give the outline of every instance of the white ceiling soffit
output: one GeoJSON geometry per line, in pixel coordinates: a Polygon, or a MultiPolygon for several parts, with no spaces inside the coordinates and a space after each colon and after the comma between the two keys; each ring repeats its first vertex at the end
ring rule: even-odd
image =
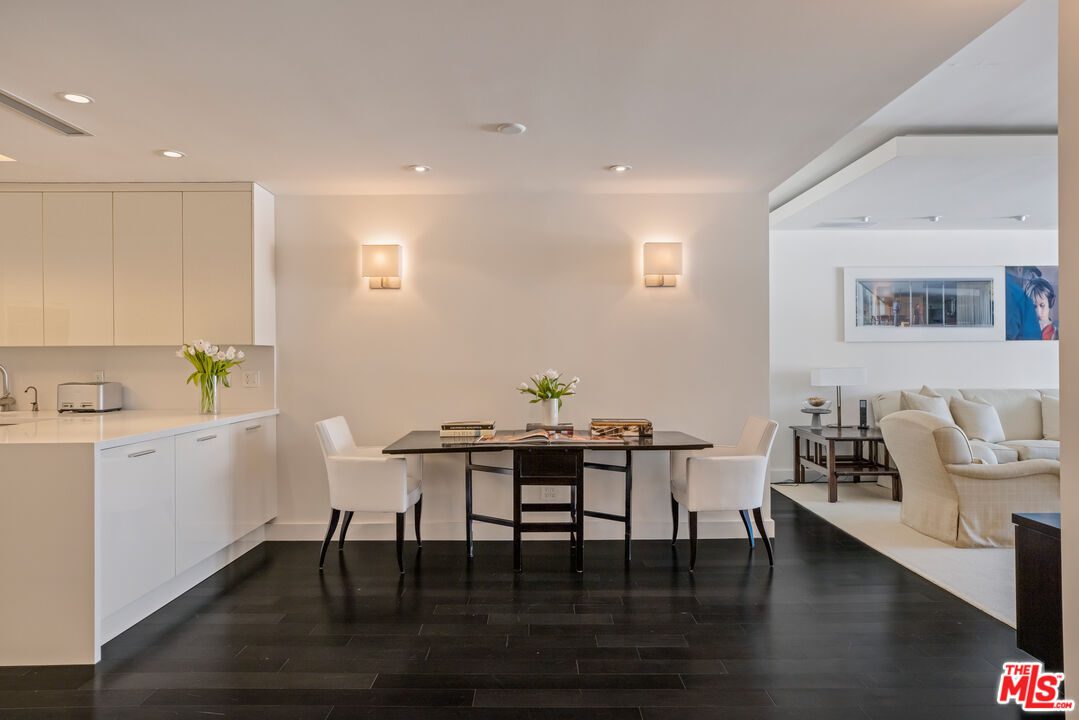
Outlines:
{"type": "Polygon", "coordinates": [[[1010,12],[1020,0],[763,0],[741,2],[709,0],[347,0],[307,2],[300,0],[108,0],[38,0],[2,3],[1,87],[95,135],[69,139],[0,107],[2,149],[20,162],[0,164],[0,181],[140,181],[253,180],[280,194],[434,194],[516,191],[621,192],[766,192],[1010,12]],[[503,122],[524,122],[529,132],[511,138],[484,128],[503,122]],[[95,103],[75,106],[55,97],[59,91],[89,94],[95,103]],[[633,172],[619,175],[603,169],[618,162],[634,166],[633,172]],[[167,147],[187,155],[172,161],[154,153],[167,147]],[[422,175],[402,169],[410,164],[433,167],[422,175]]]}
{"type": "Polygon", "coordinates": [[[953,136],[898,136],[771,212],[770,219],[772,230],[801,230],[826,228],[946,230],[951,229],[1055,229],[1057,225],[1057,139],[1055,135],[953,136]],[[1028,216],[1024,223],[1016,219],[1022,215],[1028,216]]]}
{"type": "Polygon", "coordinates": [[[773,190],[769,197],[771,209],[779,206],[887,140],[896,136],[930,134],[1055,134],[1057,126],[1057,82],[1058,0],[1028,0],[947,60],[773,190]]]}

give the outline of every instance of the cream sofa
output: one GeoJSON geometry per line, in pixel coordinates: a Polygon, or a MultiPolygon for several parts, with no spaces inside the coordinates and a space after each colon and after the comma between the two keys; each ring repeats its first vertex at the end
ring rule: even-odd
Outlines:
{"type": "Polygon", "coordinates": [[[1000,463],[978,459],[966,436],[958,426],[936,415],[916,410],[889,412],[879,423],[885,441],[903,481],[902,522],[924,534],[958,547],[1009,547],[1015,545],[1011,514],[1017,512],[1059,512],[1059,460],[1031,459],[1000,463]]]}
{"type": "MultiPolygon", "coordinates": [[[[1058,391],[1029,389],[966,389],[932,388],[934,392],[950,401],[954,397],[972,401],[981,400],[996,408],[1005,437],[1001,442],[991,442],[975,439],[970,440],[974,454],[989,461],[988,453],[992,454],[999,464],[1031,459],[1045,459],[1060,460],[1059,431],[1058,391]],[[1043,403],[1044,396],[1049,396],[1049,401],[1043,403]]],[[[889,415],[900,410],[902,390],[879,394],[871,399],[873,415],[878,425],[889,415]]],[[[920,393],[919,389],[907,392],[920,393]]]]}

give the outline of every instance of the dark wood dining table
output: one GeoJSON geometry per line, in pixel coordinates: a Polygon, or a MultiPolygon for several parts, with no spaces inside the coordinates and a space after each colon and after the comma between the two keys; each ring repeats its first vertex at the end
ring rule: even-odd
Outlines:
{"type": "Polygon", "coordinates": [[[584,565],[584,517],[590,517],[623,523],[625,528],[625,563],[631,561],[632,519],[632,461],[634,452],[697,450],[713,447],[711,443],[678,431],[656,431],[652,436],[627,438],[618,442],[593,442],[586,435],[577,440],[569,438],[554,442],[512,442],[507,439],[525,431],[502,431],[490,440],[439,437],[439,431],[413,430],[384,448],[383,453],[391,455],[458,453],[465,456],[466,542],[468,558],[473,558],[473,522],[481,522],[513,528],[514,571],[522,572],[522,533],[570,533],[576,572],[582,572],[584,565]],[[473,513],[473,472],[481,472],[513,476],[513,518],[503,518],[473,513]],[[625,515],[585,510],[585,469],[625,473],[625,515]],[[523,486],[570,486],[572,499],[568,503],[548,502],[522,502],[523,486]],[[474,462],[473,454],[511,451],[513,456],[512,468],[474,462]],[[584,458],[587,451],[625,452],[625,461],[622,465],[589,461],[584,458]],[[523,514],[536,512],[567,512],[571,516],[568,522],[531,522],[523,520],[523,514]]]}

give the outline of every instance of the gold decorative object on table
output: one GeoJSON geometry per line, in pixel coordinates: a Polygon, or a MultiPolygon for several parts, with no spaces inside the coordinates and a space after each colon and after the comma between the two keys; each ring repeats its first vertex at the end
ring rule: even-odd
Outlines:
{"type": "Polygon", "coordinates": [[[645,419],[621,418],[592,418],[590,425],[590,432],[595,437],[651,437],[653,433],[653,425],[651,421],[645,419]]]}

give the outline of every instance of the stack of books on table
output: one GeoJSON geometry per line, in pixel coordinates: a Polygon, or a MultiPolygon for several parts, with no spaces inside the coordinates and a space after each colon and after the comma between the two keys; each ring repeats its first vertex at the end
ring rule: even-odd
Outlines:
{"type": "Polygon", "coordinates": [[[590,425],[590,429],[592,437],[615,437],[630,438],[651,437],[653,433],[653,426],[651,421],[638,418],[592,418],[590,425]]]}
{"type": "Polygon", "coordinates": [[[449,438],[492,438],[495,434],[495,425],[494,421],[481,421],[467,420],[465,421],[455,421],[443,423],[440,430],[440,437],[449,438]]]}

